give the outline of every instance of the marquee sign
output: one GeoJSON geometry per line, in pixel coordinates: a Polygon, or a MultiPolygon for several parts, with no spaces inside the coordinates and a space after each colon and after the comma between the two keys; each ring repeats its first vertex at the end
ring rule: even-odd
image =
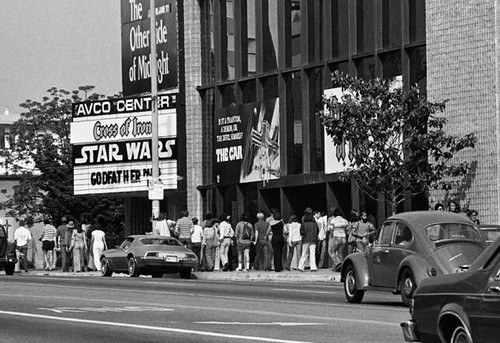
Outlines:
{"type": "MultiPolygon", "coordinates": [[[[152,177],[152,132],[151,97],[136,97],[138,98],[112,99],[77,103],[73,105],[73,121],[71,125],[71,144],[73,145],[74,189],[74,194],[99,194],[144,191],[148,191],[148,184],[152,177]]],[[[177,94],[164,94],[159,96],[158,117],[159,128],[158,133],[158,147],[160,179],[165,189],[175,189],[177,185],[177,145],[176,116],[177,94]]]]}

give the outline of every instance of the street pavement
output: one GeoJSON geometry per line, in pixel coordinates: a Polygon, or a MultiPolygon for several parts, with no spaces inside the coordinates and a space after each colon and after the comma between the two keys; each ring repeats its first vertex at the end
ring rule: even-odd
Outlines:
{"type": "MultiPolygon", "coordinates": [[[[340,273],[332,271],[332,269],[319,269],[312,272],[308,270],[303,272],[295,270],[284,270],[280,272],[268,271],[258,271],[254,270],[248,271],[232,271],[194,272],[192,278],[200,280],[222,281],[226,280],[231,281],[260,281],[299,282],[340,282],[340,273]]],[[[64,273],[59,270],[50,271],[38,270],[32,270],[27,274],[67,277],[101,277],[101,272],[66,272],[64,273]]],[[[163,278],[179,278],[178,274],[165,274],[163,278]]],[[[114,274],[112,276],[123,276],[128,277],[128,274],[114,274]]]]}

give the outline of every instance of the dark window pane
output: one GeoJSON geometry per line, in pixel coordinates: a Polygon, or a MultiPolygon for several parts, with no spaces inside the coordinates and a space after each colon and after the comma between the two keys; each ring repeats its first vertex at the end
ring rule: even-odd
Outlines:
{"type": "Polygon", "coordinates": [[[383,0],[382,5],[382,24],[383,44],[384,48],[395,47],[401,45],[401,8],[402,0],[383,0]]]}
{"type": "Polygon", "coordinates": [[[348,4],[348,0],[333,0],[332,6],[332,10],[333,42],[333,57],[344,57],[348,56],[349,52],[349,39],[348,4]]]}
{"type": "Polygon", "coordinates": [[[287,98],[287,116],[290,122],[293,122],[293,161],[288,161],[290,166],[288,173],[291,174],[298,174],[302,173],[302,162],[303,158],[302,151],[302,128],[303,130],[302,121],[302,89],[300,73],[296,72],[286,76],[287,98]]]}
{"type": "Polygon", "coordinates": [[[255,80],[251,80],[249,81],[240,83],[241,90],[243,99],[243,103],[251,103],[256,101],[256,82],[255,80]]]}
{"type": "Polygon", "coordinates": [[[323,155],[324,149],[323,145],[324,133],[323,125],[321,124],[321,120],[318,115],[313,115],[323,109],[323,104],[322,100],[323,96],[323,88],[322,84],[323,80],[323,71],[320,67],[314,70],[312,77],[313,86],[312,93],[312,100],[314,105],[313,112],[311,115],[312,124],[314,128],[315,135],[314,150],[309,153],[315,158],[314,171],[324,171],[324,157],[323,155]]]}
{"type": "Polygon", "coordinates": [[[234,85],[228,85],[220,88],[221,92],[222,100],[222,107],[228,107],[235,104],[236,103],[235,98],[235,92],[234,85]]]}
{"type": "Polygon", "coordinates": [[[418,84],[420,89],[423,94],[426,94],[426,72],[427,74],[426,65],[426,48],[424,47],[413,48],[409,53],[410,65],[410,85],[418,84]]]}
{"type": "Polygon", "coordinates": [[[364,79],[371,79],[375,78],[375,64],[374,57],[369,57],[367,58],[363,58],[356,61],[357,72],[357,76],[364,79]]]}
{"type": "Polygon", "coordinates": [[[356,3],[357,36],[357,45],[358,53],[365,52],[373,51],[374,47],[374,14],[373,16],[374,0],[357,0],[356,3]]]}
{"type": "Polygon", "coordinates": [[[409,0],[409,34],[411,42],[418,41],[425,41],[425,0],[409,0]]]}
{"type": "Polygon", "coordinates": [[[277,75],[272,77],[268,77],[262,80],[263,92],[263,96],[265,100],[270,99],[279,98],[278,81],[277,75]]]}
{"type": "Polygon", "coordinates": [[[383,74],[383,78],[387,79],[392,78],[396,76],[402,75],[401,64],[401,55],[399,51],[395,52],[393,52],[382,55],[383,74]]]}

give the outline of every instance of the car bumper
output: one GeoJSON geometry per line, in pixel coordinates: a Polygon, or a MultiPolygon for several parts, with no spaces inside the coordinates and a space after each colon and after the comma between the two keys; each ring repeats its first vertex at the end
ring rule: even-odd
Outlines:
{"type": "Polygon", "coordinates": [[[188,259],[180,260],[176,262],[169,262],[162,258],[138,258],[137,261],[138,266],[142,269],[153,269],[161,271],[162,270],[175,270],[195,267],[197,264],[197,259],[188,259]]]}
{"type": "Polygon", "coordinates": [[[412,319],[408,321],[400,323],[400,325],[402,329],[404,338],[406,342],[419,342],[419,339],[415,329],[415,323],[412,319]]]}

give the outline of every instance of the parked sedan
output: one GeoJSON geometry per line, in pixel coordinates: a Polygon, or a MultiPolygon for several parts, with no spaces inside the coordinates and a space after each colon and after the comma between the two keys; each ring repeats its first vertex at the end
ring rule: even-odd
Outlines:
{"type": "Polygon", "coordinates": [[[182,278],[191,278],[192,268],[196,266],[198,262],[197,256],[190,250],[186,248],[176,239],[172,237],[145,235],[131,235],[126,238],[119,248],[104,251],[101,257],[101,271],[103,276],[111,276],[113,272],[120,273],[128,273],[131,277],[136,277],[142,274],[154,277],[160,277],[165,273],[179,273],[182,278]]]}
{"type": "Polygon", "coordinates": [[[412,319],[401,324],[405,340],[409,342],[450,342],[455,343],[462,342],[466,343],[479,342],[499,342],[500,331],[500,237],[472,264],[468,271],[463,273],[447,275],[423,280],[415,293],[410,310],[412,319]]]}
{"type": "Polygon", "coordinates": [[[408,306],[418,284],[427,277],[458,272],[472,263],[486,247],[484,240],[478,230],[470,220],[465,216],[453,213],[440,211],[418,211],[398,214],[389,218],[384,222],[376,240],[372,247],[367,248],[365,252],[359,252],[348,255],[344,260],[341,271],[341,280],[344,284],[344,292],[348,302],[357,303],[362,301],[365,291],[371,289],[391,291],[395,294],[400,294],[404,304],[408,306]]]}

